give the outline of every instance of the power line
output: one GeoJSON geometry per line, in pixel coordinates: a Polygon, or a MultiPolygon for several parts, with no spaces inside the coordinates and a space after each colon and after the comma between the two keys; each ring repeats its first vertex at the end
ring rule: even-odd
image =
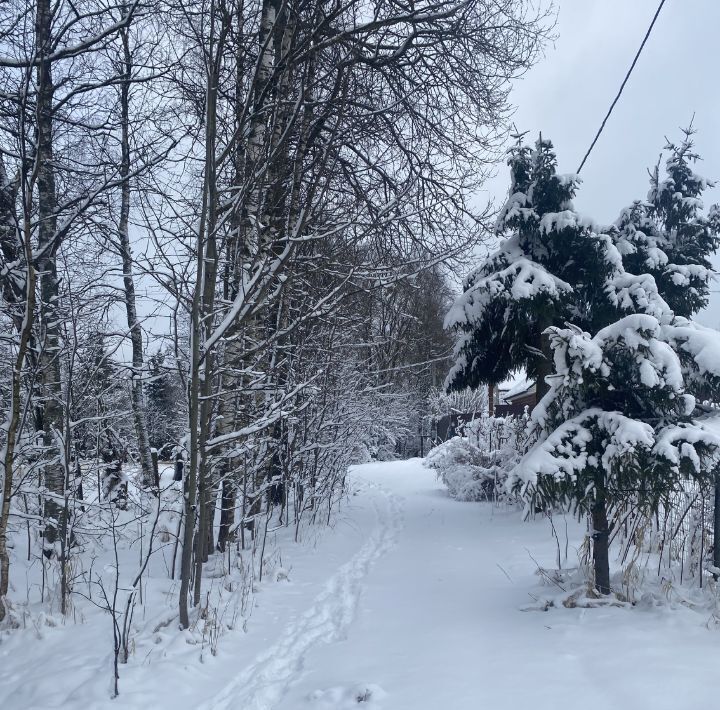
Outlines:
{"type": "Polygon", "coordinates": [[[625,77],[615,98],[612,103],[579,167],[576,173],[580,173],[586,161],[598,140],[615,106],[620,98],[626,84],[640,56],[666,0],[661,0],[639,48],[625,77]]]}

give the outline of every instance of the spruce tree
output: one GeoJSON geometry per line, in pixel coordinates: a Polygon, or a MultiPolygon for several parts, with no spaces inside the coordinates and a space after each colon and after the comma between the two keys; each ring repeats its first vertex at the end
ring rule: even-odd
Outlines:
{"type": "Polygon", "coordinates": [[[616,507],[630,500],[645,512],[657,511],[664,497],[688,478],[711,482],[720,440],[696,418],[696,400],[692,393],[692,380],[685,377],[683,360],[692,361],[720,396],[720,360],[700,366],[698,356],[709,342],[720,356],[720,333],[668,318],[665,323],[650,315],[640,313],[623,317],[592,335],[575,327],[549,329],[555,363],[550,390],[533,412],[531,420],[539,439],[511,475],[511,486],[520,491],[534,507],[566,506],[591,518],[596,589],[604,595],[610,592],[608,541],[611,530],[609,519],[616,507]]]}
{"type": "Polygon", "coordinates": [[[530,418],[536,441],[509,477],[509,485],[525,497],[531,508],[565,506],[591,518],[596,589],[604,595],[610,591],[608,548],[613,511],[628,500],[649,513],[657,510],[665,496],[687,476],[703,482],[711,480],[720,441],[698,418],[697,400],[701,394],[720,400],[720,334],[687,320],[706,302],[711,269],[708,258],[717,246],[717,209],[704,216],[699,197],[709,183],[693,173],[688,164],[696,158],[688,135],[678,147],[671,146],[665,180],[654,175],[649,200],[625,210],[617,224],[603,233],[571,207],[579,179],[556,174],[556,159],[549,141],[539,140],[534,150],[517,142],[509,159],[512,177],[510,196],[498,219],[498,232],[510,236],[466,279],[465,290],[448,315],[447,324],[459,332],[455,363],[445,383],[450,391],[499,381],[521,367],[537,378],[539,395],[549,386],[530,418]]]}
{"type": "Polygon", "coordinates": [[[122,402],[125,393],[122,379],[119,375],[117,364],[110,355],[107,348],[105,334],[99,329],[90,332],[78,350],[71,379],[72,410],[75,423],[72,429],[75,450],[83,456],[93,456],[97,454],[98,433],[106,426],[109,413],[123,408],[118,403],[122,402]]]}
{"type": "Polygon", "coordinates": [[[151,446],[159,450],[161,458],[166,459],[171,455],[171,451],[180,434],[179,420],[183,412],[182,387],[176,380],[175,371],[166,365],[166,353],[159,351],[150,356],[147,363],[148,377],[145,386],[145,392],[147,404],[147,412],[148,428],[151,446]]]}
{"type": "Polygon", "coordinates": [[[597,293],[597,302],[605,297],[607,305],[599,310],[590,333],[574,324],[548,329],[556,372],[549,378],[550,390],[531,415],[538,440],[511,475],[511,484],[535,506],[567,505],[591,517],[596,589],[604,595],[610,592],[608,546],[613,510],[629,501],[648,514],[657,511],[666,495],[691,477],[705,485],[713,479],[720,439],[705,427],[696,404],[701,393],[720,401],[720,333],[697,325],[683,316],[692,314],[705,302],[711,271],[707,257],[718,243],[713,219],[701,216],[698,190],[708,184],[687,171],[688,146],[670,153],[667,179],[661,183],[654,177],[653,202],[637,203],[623,213],[616,229],[598,239],[610,237],[620,256],[597,293]]]}
{"type": "Polygon", "coordinates": [[[448,392],[502,382],[512,373],[523,369],[536,380],[539,397],[546,391],[545,377],[551,372],[551,354],[545,330],[569,321],[588,327],[602,314],[607,298],[597,296],[619,257],[606,238],[599,239],[593,230],[593,225],[574,210],[572,200],[580,182],[576,175],[558,175],[556,158],[551,142],[540,138],[533,149],[523,144],[521,134],[510,152],[511,184],[508,200],[499,215],[496,231],[504,239],[497,250],[481,263],[465,280],[463,293],[448,313],[445,324],[459,333],[454,354],[455,362],[445,382],[448,392]]]}
{"type": "Polygon", "coordinates": [[[707,215],[703,214],[702,194],[712,183],[692,170],[692,164],[700,160],[692,142],[693,128],[684,129],[684,139],[678,144],[668,141],[665,147],[669,154],[665,164],[665,176],[661,179],[658,166],[652,174],[650,191],[645,202],[637,201],[622,212],[616,224],[616,244],[622,255],[625,270],[633,274],[647,273],[652,275],[660,293],[676,316],[691,317],[707,304],[709,285],[713,270],[709,257],[719,246],[720,212],[716,206],[711,207],[707,215]]]}

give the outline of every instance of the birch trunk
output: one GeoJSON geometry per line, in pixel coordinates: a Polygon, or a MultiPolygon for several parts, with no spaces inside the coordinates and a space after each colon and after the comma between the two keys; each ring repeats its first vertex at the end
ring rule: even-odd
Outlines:
{"type": "MultiPolygon", "coordinates": [[[[131,402],[135,430],[140,458],[142,484],[146,487],[159,487],[159,481],[154,469],[145,412],[142,378],[144,359],[141,325],[137,315],[135,287],[134,282],[132,256],[129,234],[130,190],[130,132],[129,95],[132,67],[132,57],[129,44],[129,28],[124,28],[121,33],[123,49],[123,67],[120,88],[121,130],[121,153],[120,176],[122,181],[120,215],[118,227],[119,243],[122,261],[124,292],[127,322],[131,341],[132,355],[131,402]]],[[[122,14],[126,14],[125,7],[122,14]]]]}
{"type": "MultiPolygon", "coordinates": [[[[52,52],[52,9],[50,0],[37,0],[35,27],[37,49],[40,59],[37,69],[37,94],[36,113],[37,135],[36,159],[37,165],[38,223],[37,269],[40,289],[40,353],[39,362],[43,399],[40,412],[45,462],[44,475],[45,484],[51,494],[62,497],[65,492],[65,475],[58,442],[64,435],[64,420],[62,410],[62,392],[60,358],[60,336],[59,287],[56,258],[59,241],[57,231],[57,201],[53,152],[53,111],[54,87],[49,56],[52,52]]],[[[45,554],[49,557],[53,555],[54,545],[58,538],[58,529],[62,528],[63,507],[55,497],[47,497],[44,504],[45,529],[43,533],[45,541],[45,554]]]]}

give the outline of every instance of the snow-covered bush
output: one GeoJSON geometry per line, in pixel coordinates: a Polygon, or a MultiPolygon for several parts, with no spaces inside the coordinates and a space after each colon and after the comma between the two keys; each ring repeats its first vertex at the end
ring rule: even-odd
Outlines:
{"type": "Polygon", "coordinates": [[[430,452],[424,461],[426,466],[437,470],[437,476],[446,486],[450,495],[459,500],[472,501],[491,500],[496,488],[496,482],[494,474],[483,465],[483,455],[480,449],[472,443],[467,437],[455,436],[439,445],[430,452]]]}
{"type": "Polygon", "coordinates": [[[429,393],[427,399],[427,410],[429,415],[437,418],[454,413],[486,412],[488,409],[487,388],[472,389],[468,388],[458,391],[447,392],[442,388],[434,387],[429,393]]]}
{"type": "Polygon", "coordinates": [[[465,425],[462,435],[453,437],[431,450],[425,460],[426,466],[437,470],[437,476],[446,486],[450,495],[454,498],[465,501],[486,501],[506,498],[505,484],[508,473],[519,460],[525,445],[525,430],[526,418],[508,417],[481,417],[465,425]]]}
{"type": "Polygon", "coordinates": [[[493,452],[497,451],[505,467],[508,468],[519,459],[519,455],[525,451],[527,446],[527,425],[529,418],[527,413],[522,416],[493,417],[487,416],[480,417],[464,425],[463,433],[471,438],[482,451],[493,452]]]}

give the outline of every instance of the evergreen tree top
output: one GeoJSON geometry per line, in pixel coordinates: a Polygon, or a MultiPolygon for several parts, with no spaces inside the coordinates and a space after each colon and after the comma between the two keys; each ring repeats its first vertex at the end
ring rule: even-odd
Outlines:
{"type": "Polygon", "coordinates": [[[543,249],[551,249],[552,245],[546,237],[556,228],[594,228],[593,223],[575,212],[572,201],[582,179],[573,174],[563,175],[557,173],[557,160],[551,141],[539,138],[534,148],[521,144],[522,136],[517,136],[516,144],[509,151],[508,165],[511,171],[511,184],[507,201],[499,213],[496,223],[496,233],[500,235],[517,234],[519,245],[528,256],[543,255],[543,249]]]}
{"type": "Polygon", "coordinates": [[[508,199],[498,215],[495,232],[505,239],[464,281],[464,291],[447,314],[445,326],[457,332],[455,362],[445,382],[450,391],[502,381],[522,368],[532,377],[538,372],[542,333],[549,326],[563,326],[567,321],[592,332],[615,318],[634,313],[646,313],[667,324],[676,316],[689,317],[706,304],[710,280],[714,274],[709,258],[720,243],[720,209],[713,207],[705,217],[700,196],[711,183],[691,170],[696,159],[690,128],[679,145],[667,143],[666,178],[661,181],[654,173],[648,201],[636,201],[622,211],[617,223],[604,231],[574,209],[573,200],[581,181],[577,175],[559,175],[552,142],[541,137],[532,148],[523,143],[523,135],[517,136],[508,158],[512,178],[508,199]]]}
{"type": "Polygon", "coordinates": [[[549,325],[560,325],[569,320],[586,328],[608,308],[617,308],[628,302],[634,303],[640,298],[638,284],[610,284],[612,275],[618,271],[622,258],[609,236],[597,233],[596,223],[574,210],[573,199],[580,183],[579,176],[559,174],[552,142],[541,137],[532,148],[522,143],[522,136],[518,136],[515,145],[510,149],[508,163],[511,170],[511,184],[508,198],[497,219],[496,231],[503,239],[496,251],[483,261],[464,281],[464,291],[447,314],[446,326],[457,331],[455,363],[446,380],[446,388],[454,390],[503,381],[513,372],[524,369],[530,377],[536,376],[543,332],[549,325]],[[599,285],[608,283],[617,303],[611,305],[599,285]]]}
{"type": "Polygon", "coordinates": [[[622,211],[615,225],[618,248],[622,254],[626,270],[635,273],[647,272],[652,275],[670,308],[676,315],[689,317],[707,305],[709,284],[715,273],[709,257],[720,247],[720,211],[717,206],[711,207],[707,214],[703,214],[702,194],[715,184],[694,172],[692,165],[700,159],[693,146],[693,128],[684,130],[684,139],[678,145],[669,141],[664,145],[669,154],[665,162],[665,175],[661,178],[658,166],[651,174],[651,185],[646,202],[637,201],[622,211]]]}

